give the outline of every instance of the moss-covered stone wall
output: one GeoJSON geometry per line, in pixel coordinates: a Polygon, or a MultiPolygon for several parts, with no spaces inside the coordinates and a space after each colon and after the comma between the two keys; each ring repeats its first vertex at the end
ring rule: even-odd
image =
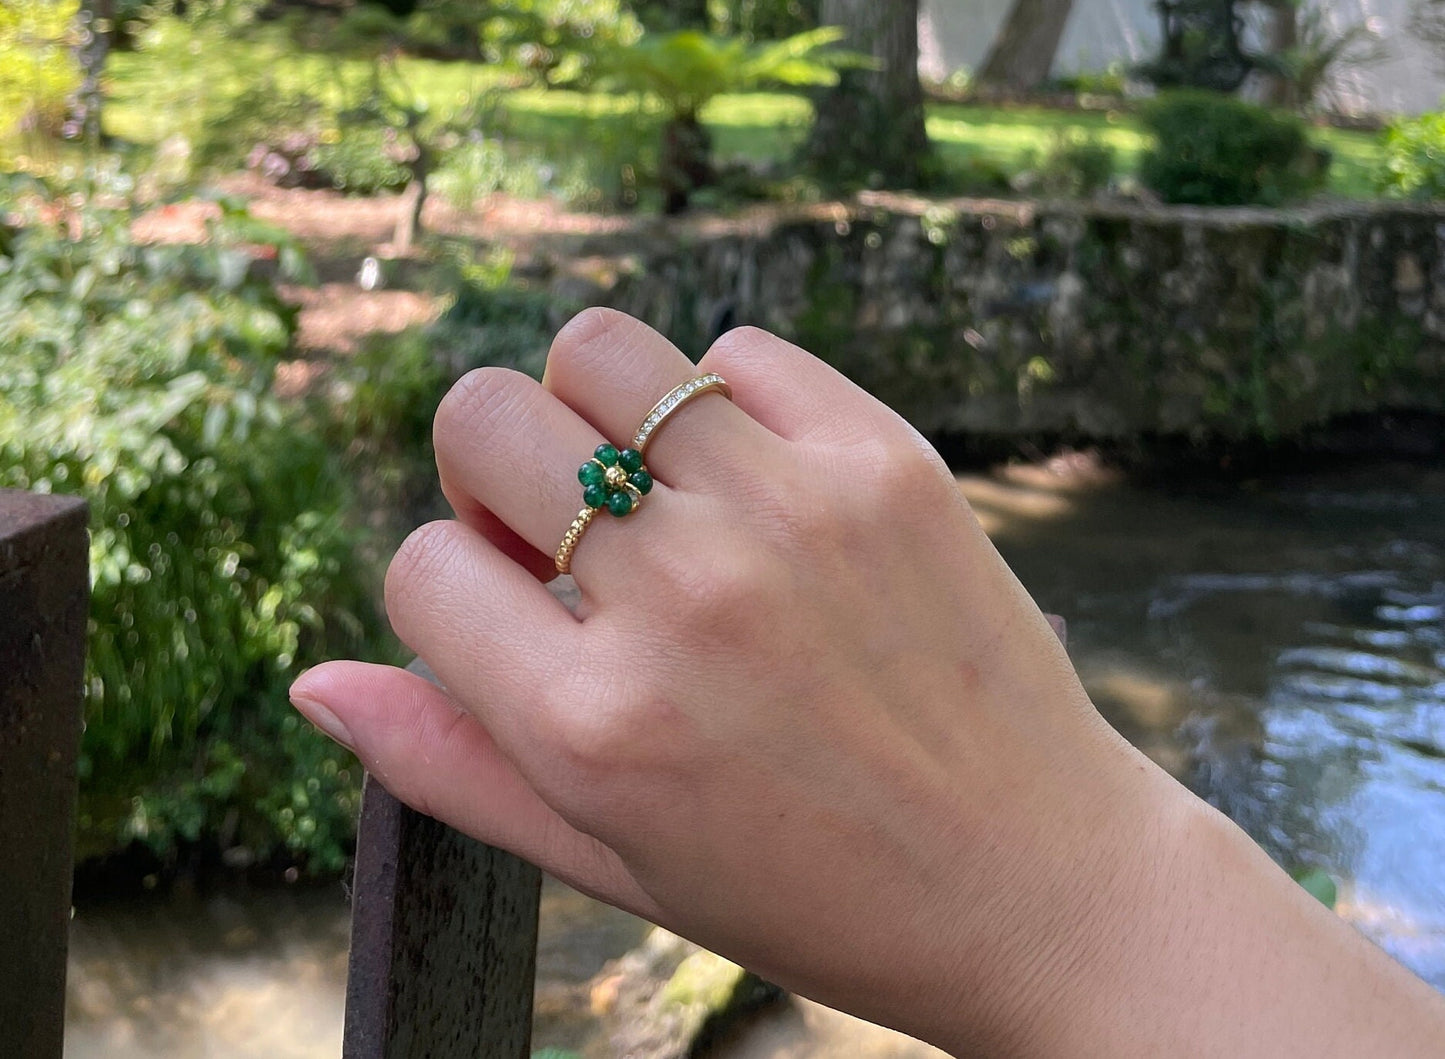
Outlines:
{"type": "Polygon", "coordinates": [[[1143,434],[1281,438],[1341,415],[1387,408],[1445,412],[1445,211],[1418,207],[1343,204],[1287,210],[1173,208],[1093,204],[1029,204],[968,200],[941,202],[875,195],[854,203],[699,222],[629,240],[624,262],[614,241],[600,298],[648,320],[695,353],[720,324],[751,323],[776,331],[825,357],[927,431],[1117,438],[1143,434]]]}

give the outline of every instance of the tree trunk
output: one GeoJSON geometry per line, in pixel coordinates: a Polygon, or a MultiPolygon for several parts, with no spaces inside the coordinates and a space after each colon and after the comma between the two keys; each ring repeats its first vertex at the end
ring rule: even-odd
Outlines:
{"type": "Polygon", "coordinates": [[[1299,99],[1298,82],[1288,76],[1278,67],[1298,45],[1297,0],[1271,0],[1267,5],[1270,13],[1269,37],[1266,54],[1276,67],[1265,72],[1261,89],[1261,100],[1269,105],[1294,109],[1306,101],[1299,99]]]}
{"type": "Polygon", "coordinates": [[[717,179],[711,162],[712,150],[712,136],[693,113],[672,118],[663,128],[659,164],[659,181],[664,200],[663,210],[666,215],[675,215],[685,210],[694,191],[712,184],[717,179]]]}
{"type": "Polygon", "coordinates": [[[82,73],[82,83],[76,93],[71,118],[66,130],[68,137],[81,140],[91,147],[99,147],[102,141],[101,119],[103,96],[100,85],[114,34],[115,0],[87,0],[78,13],[80,36],[78,58],[82,73]]]}
{"type": "Polygon", "coordinates": [[[420,129],[423,112],[410,109],[406,115],[406,130],[414,146],[415,156],[409,165],[410,180],[398,201],[400,211],[394,231],[393,244],[394,250],[400,257],[409,253],[415,238],[423,229],[423,214],[429,194],[429,179],[435,167],[435,154],[429,141],[425,139],[420,129]]]}
{"type": "Polygon", "coordinates": [[[918,0],[822,0],[819,24],[840,26],[848,33],[841,46],[872,56],[878,62],[878,70],[843,70],[839,83],[817,101],[817,117],[805,153],[810,164],[824,180],[833,183],[864,183],[875,186],[916,187],[932,173],[931,152],[925,129],[922,91],[918,76],[918,0]]]}
{"type": "Polygon", "coordinates": [[[1072,9],[1072,0],[1015,0],[978,73],[977,80],[984,84],[1024,91],[1036,89],[1048,79],[1060,41],[1072,9]]]}

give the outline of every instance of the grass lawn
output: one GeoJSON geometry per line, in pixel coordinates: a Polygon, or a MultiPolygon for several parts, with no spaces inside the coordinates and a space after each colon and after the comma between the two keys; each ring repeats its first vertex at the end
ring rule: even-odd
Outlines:
{"type": "MultiPolygon", "coordinates": [[[[279,41],[165,41],[152,52],[114,54],[109,67],[109,94],[105,120],[109,132],[133,143],[154,146],[173,133],[195,136],[204,117],[263,81],[259,71],[281,90],[305,90],[337,107],[360,96],[371,68],[364,62],[299,53],[279,41]]],[[[408,88],[437,115],[449,115],[479,96],[491,106],[506,135],[558,162],[593,156],[615,160],[654,136],[660,117],[657,108],[624,97],[553,90],[505,89],[494,67],[404,59],[401,70],[408,88]]],[[[929,106],[928,129],[947,170],[964,174],[988,168],[1011,176],[1035,166],[1062,137],[1085,136],[1113,147],[1118,176],[1132,175],[1149,142],[1137,119],[1126,111],[1069,111],[1039,108],[937,104],[929,106]]],[[[812,116],[810,103],[800,96],[783,93],[756,93],[716,98],[702,113],[721,159],[761,162],[786,160],[806,136],[812,116]]],[[[1312,135],[1334,155],[1327,191],[1340,197],[1369,198],[1381,153],[1377,134],[1318,128],[1312,135]]]]}

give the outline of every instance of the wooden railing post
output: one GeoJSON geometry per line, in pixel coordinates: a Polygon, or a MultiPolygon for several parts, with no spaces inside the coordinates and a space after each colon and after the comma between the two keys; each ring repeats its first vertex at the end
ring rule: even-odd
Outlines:
{"type": "Polygon", "coordinates": [[[62,1053],[66,964],[76,796],[76,759],[81,731],[83,674],[89,593],[87,507],[78,499],[0,490],[0,953],[0,1052],[15,1059],[56,1059],[62,1053]]]}
{"type": "Polygon", "coordinates": [[[491,848],[403,805],[368,775],[358,833],[343,1059],[525,1059],[529,1055],[535,974],[540,871],[502,850],[491,848]]]}

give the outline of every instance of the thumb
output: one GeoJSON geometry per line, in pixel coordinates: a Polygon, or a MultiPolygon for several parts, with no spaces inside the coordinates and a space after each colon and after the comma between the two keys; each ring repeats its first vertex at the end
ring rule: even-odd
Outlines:
{"type": "Polygon", "coordinates": [[[328,736],[352,750],[380,783],[400,801],[479,840],[511,851],[578,889],[647,917],[652,905],[613,852],[601,842],[569,825],[542,799],[505,756],[478,720],[443,690],[418,675],[394,667],[351,661],[334,661],[307,671],[293,683],[290,694],[294,706],[328,736]]]}

